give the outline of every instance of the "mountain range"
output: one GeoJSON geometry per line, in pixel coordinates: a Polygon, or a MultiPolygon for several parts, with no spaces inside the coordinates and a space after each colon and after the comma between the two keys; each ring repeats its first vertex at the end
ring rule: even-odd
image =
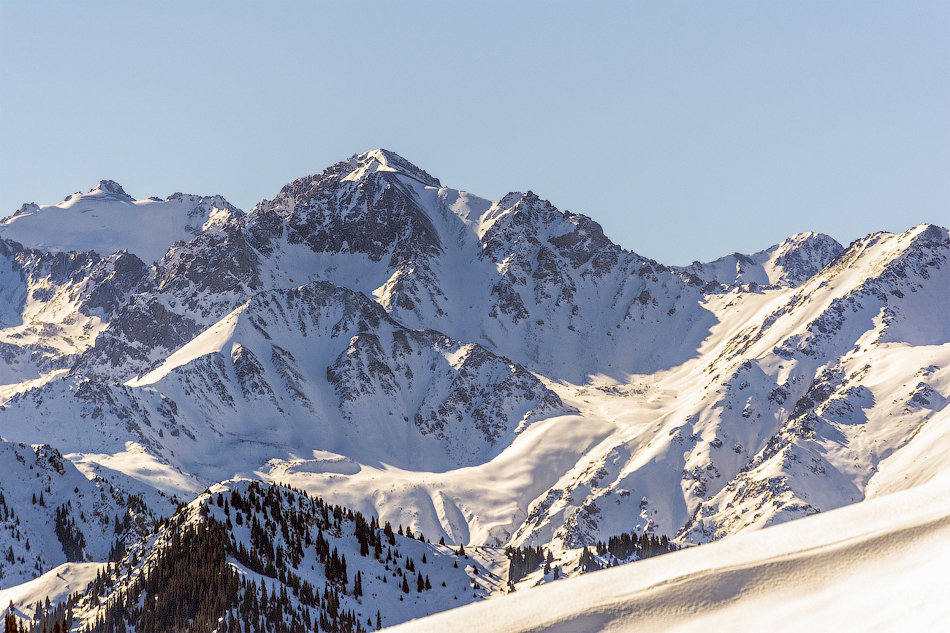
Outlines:
{"type": "MultiPolygon", "coordinates": [[[[878,498],[906,495],[944,473],[950,374],[950,231],[922,224],[899,234],[875,233],[844,246],[825,234],[801,233],[763,250],[680,267],[664,265],[615,245],[592,218],[559,210],[532,192],[511,192],[495,202],[450,187],[391,151],[374,149],[297,180],[245,213],[218,196],[174,195],[137,201],[111,180],[50,206],[27,204],[0,224],[0,581],[24,618],[38,613],[32,598],[70,595],[47,571],[82,585],[104,572],[111,580],[74,603],[76,627],[106,618],[109,590],[129,597],[137,577],[166,564],[160,544],[201,535],[233,543],[221,550],[245,577],[238,594],[269,579],[291,593],[286,619],[325,616],[338,593],[333,626],[375,628],[374,612],[352,595],[352,579],[336,585],[321,549],[312,551],[313,575],[252,568],[235,552],[258,537],[236,527],[218,510],[201,512],[215,493],[273,483],[273,509],[248,512],[266,525],[291,507],[339,507],[343,520],[315,519],[352,561],[362,557],[359,524],[390,525],[428,536],[429,544],[392,547],[434,560],[433,580],[458,583],[458,545],[470,549],[461,582],[480,587],[466,597],[440,588],[407,606],[403,592],[373,566],[358,566],[378,594],[386,626],[493,595],[583,572],[591,550],[602,567],[613,562],[598,544],[623,533],[667,538],[687,549],[878,498]],[[553,568],[509,584],[505,547],[550,551],[553,568]],[[315,605],[299,599],[301,578],[334,590],[315,605]]],[[[409,573],[404,555],[399,580],[409,573]]]]}

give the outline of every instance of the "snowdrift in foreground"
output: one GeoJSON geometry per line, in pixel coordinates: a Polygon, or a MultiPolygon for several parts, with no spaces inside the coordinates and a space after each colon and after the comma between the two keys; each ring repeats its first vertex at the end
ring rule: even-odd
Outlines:
{"type": "Polygon", "coordinates": [[[552,584],[512,596],[457,609],[388,629],[394,633],[494,633],[628,631],[770,631],[848,631],[859,621],[861,631],[935,631],[945,627],[950,614],[950,602],[946,602],[946,571],[950,563],[950,477],[941,481],[761,531],[746,533],[712,544],[552,584]]]}

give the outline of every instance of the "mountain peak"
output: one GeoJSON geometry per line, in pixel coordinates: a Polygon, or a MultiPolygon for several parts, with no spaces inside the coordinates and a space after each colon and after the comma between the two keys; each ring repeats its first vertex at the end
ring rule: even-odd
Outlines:
{"type": "Polygon", "coordinates": [[[29,203],[24,203],[13,215],[13,217],[29,214],[39,210],[40,207],[34,201],[29,203]]]}
{"type": "Polygon", "coordinates": [[[783,241],[764,250],[749,254],[735,252],[710,262],[703,263],[695,262],[684,270],[691,272],[702,278],[728,285],[750,283],[796,287],[800,285],[823,268],[843,251],[844,247],[830,236],[815,232],[801,232],[792,235],[783,241]]]}
{"type": "Polygon", "coordinates": [[[948,229],[941,226],[929,223],[923,223],[909,229],[907,233],[911,235],[916,239],[920,239],[929,242],[946,243],[948,239],[948,229]]]}
{"type": "Polygon", "coordinates": [[[107,179],[98,181],[100,182],[92,189],[87,193],[91,194],[102,193],[131,198],[117,182],[107,179]]]}
{"type": "Polygon", "coordinates": [[[379,172],[393,172],[407,176],[427,186],[442,187],[439,180],[394,152],[381,148],[377,148],[352,156],[345,162],[351,169],[341,180],[359,180],[372,173],[379,172]]]}
{"type": "Polygon", "coordinates": [[[811,244],[820,244],[830,245],[843,250],[843,246],[832,237],[823,233],[808,231],[793,234],[781,243],[783,244],[798,245],[811,244]]]}

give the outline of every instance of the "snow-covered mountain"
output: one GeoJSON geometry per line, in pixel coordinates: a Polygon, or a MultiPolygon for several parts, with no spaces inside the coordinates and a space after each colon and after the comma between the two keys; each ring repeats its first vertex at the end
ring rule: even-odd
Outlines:
{"type": "MultiPolygon", "coordinates": [[[[139,497],[156,517],[170,515],[169,498],[192,499],[217,482],[239,478],[278,482],[451,544],[546,547],[571,576],[583,549],[622,533],[667,535],[686,545],[705,543],[912,488],[939,476],[950,380],[950,232],[925,224],[899,234],[875,233],[844,247],[828,236],[805,232],[752,255],[732,254],[710,263],[670,268],[613,244],[590,217],[560,211],[533,193],[510,193],[496,203],[450,187],[391,151],[373,149],[291,183],[244,214],[217,199],[177,198],[136,204],[111,182],[54,208],[27,209],[2,227],[6,231],[36,215],[102,208],[101,217],[134,212],[185,216],[189,241],[158,230],[143,252],[141,235],[110,234],[112,252],[89,240],[71,242],[69,221],[49,227],[29,247],[0,238],[0,377],[0,437],[24,445],[49,444],[92,481],[108,481],[120,500],[139,497]]],[[[49,569],[62,561],[50,556],[19,564],[17,582],[49,569]]],[[[104,533],[88,551],[94,561],[115,545],[104,533]]]]}
{"type": "Polygon", "coordinates": [[[749,255],[734,253],[706,263],[695,262],[684,269],[702,278],[728,285],[739,284],[755,284],[759,286],[799,286],[823,268],[845,249],[835,240],[827,235],[808,232],[793,235],[781,243],[764,250],[749,255]]]}
{"type": "Polygon", "coordinates": [[[511,193],[496,203],[447,187],[389,152],[378,150],[351,158],[315,176],[300,179],[284,187],[275,199],[260,203],[246,215],[170,250],[157,265],[152,287],[143,290],[106,329],[84,361],[85,370],[124,379],[140,373],[261,290],[296,287],[318,278],[370,295],[398,321],[413,329],[434,329],[456,339],[478,343],[546,376],[583,383],[591,373],[617,374],[662,369],[692,356],[711,317],[707,312],[685,309],[701,300],[704,282],[694,275],[674,271],[611,244],[597,224],[584,216],[562,213],[532,193],[511,193]],[[669,349],[670,338],[682,339],[680,349],[669,349]]]}
{"type": "Polygon", "coordinates": [[[174,242],[190,239],[204,231],[214,229],[227,221],[240,216],[241,212],[220,196],[203,196],[175,193],[165,199],[153,198],[137,201],[126,193],[117,182],[102,179],[89,193],[73,193],[56,205],[25,204],[11,216],[0,222],[0,237],[17,242],[27,247],[53,252],[94,251],[104,255],[125,249],[148,263],[159,259],[174,242]]]}
{"type": "Polygon", "coordinates": [[[126,542],[132,542],[149,528],[153,516],[148,506],[167,512],[171,504],[155,498],[146,499],[124,491],[135,486],[114,486],[110,481],[98,476],[88,478],[57,450],[47,445],[30,446],[0,440],[0,532],[4,540],[0,558],[0,583],[6,587],[26,582],[46,570],[67,562],[107,561],[126,542]]]}

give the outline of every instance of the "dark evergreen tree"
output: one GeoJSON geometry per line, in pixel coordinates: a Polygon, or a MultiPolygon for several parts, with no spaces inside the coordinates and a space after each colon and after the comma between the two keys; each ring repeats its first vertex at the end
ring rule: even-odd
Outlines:
{"type": "Polygon", "coordinates": [[[60,542],[68,562],[79,562],[83,560],[83,553],[86,543],[85,538],[70,515],[71,503],[68,502],[55,510],[55,533],[60,542]]]}
{"type": "Polygon", "coordinates": [[[507,548],[506,553],[509,559],[509,568],[508,577],[511,582],[517,582],[538,568],[546,558],[544,550],[540,547],[528,547],[522,548],[515,548],[511,547],[507,548]]]}

